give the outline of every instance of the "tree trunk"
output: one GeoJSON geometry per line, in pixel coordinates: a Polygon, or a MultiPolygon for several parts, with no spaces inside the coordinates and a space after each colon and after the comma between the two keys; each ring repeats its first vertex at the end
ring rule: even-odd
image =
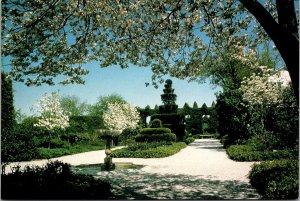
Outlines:
{"type": "Polygon", "coordinates": [[[279,24],[276,21],[264,7],[256,0],[239,0],[257,20],[261,25],[269,36],[273,41],[280,53],[285,63],[291,78],[292,83],[295,95],[299,102],[299,42],[297,25],[295,17],[294,2],[291,0],[276,0],[278,14],[279,20],[278,18],[279,24]]]}

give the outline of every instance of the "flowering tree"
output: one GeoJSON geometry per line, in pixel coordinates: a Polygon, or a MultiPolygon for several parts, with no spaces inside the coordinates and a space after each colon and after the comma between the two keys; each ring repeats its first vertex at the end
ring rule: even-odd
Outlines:
{"type": "Polygon", "coordinates": [[[261,105],[265,105],[277,103],[280,103],[281,100],[280,97],[282,91],[281,88],[281,83],[279,82],[273,81],[276,76],[279,78],[279,74],[274,74],[274,70],[271,69],[261,65],[260,70],[262,70],[258,73],[254,73],[249,77],[243,79],[240,89],[243,91],[243,97],[251,104],[261,105]],[[269,78],[273,78],[272,80],[269,78]]]}
{"type": "Polygon", "coordinates": [[[282,102],[282,84],[280,81],[280,74],[275,72],[271,69],[264,66],[260,66],[260,73],[254,73],[249,77],[244,79],[241,84],[240,88],[243,93],[243,98],[250,103],[250,109],[255,111],[259,111],[260,125],[259,131],[262,135],[265,131],[265,119],[267,115],[269,106],[281,104],[282,102]]]}
{"type": "Polygon", "coordinates": [[[39,104],[41,116],[38,121],[39,122],[33,126],[35,126],[43,128],[48,131],[48,132],[50,136],[49,137],[56,131],[54,130],[63,130],[69,126],[69,117],[63,110],[60,103],[60,99],[59,94],[54,92],[50,94],[46,94],[39,100],[39,104]]]}
{"type": "Polygon", "coordinates": [[[137,127],[139,122],[140,118],[138,110],[134,107],[127,103],[108,103],[108,107],[106,112],[103,114],[104,124],[108,129],[122,131],[127,128],[131,128],[133,129],[137,127]]]}
{"type": "Polygon", "coordinates": [[[110,0],[80,0],[52,1],[30,0],[32,1],[11,0],[2,2],[2,51],[4,56],[11,56],[11,74],[15,80],[25,82],[29,85],[38,85],[42,83],[54,84],[53,77],[60,75],[65,78],[61,83],[84,83],[82,76],[89,72],[80,65],[93,60],[98,60],[101,66],[105,67],[116,64],[125,69],[129,63],[141,66],[151,66],[154,73],[153,78],[161,79],[161,75],[169,74],[180,78],[192,76],[199,72],[199,66],[209,51],[219,51],[226,45],[256,46],[267,38],[272,40],[283,58],[290,73],[295,92],[298,97],[299,63],[299,52],[298,19],[295,9],[296,0],[267,0],[263,1],[253,0],[203,0],[199,1],[189,0],[184,1],[180,0],[173,1],[167,0],[134,0],[130,1],[110,0]],[[210,42],[205,42],[208,36],[210,42]]]}

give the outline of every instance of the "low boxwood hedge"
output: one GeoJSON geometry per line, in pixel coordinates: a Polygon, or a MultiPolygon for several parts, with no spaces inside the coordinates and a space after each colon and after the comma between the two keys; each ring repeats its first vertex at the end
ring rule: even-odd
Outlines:
{"type": "Polygon", "coordinates": [[[143,150],[132,151],[127,148],[126,148],[115,150],[112,153],[112,157],[119,158],[161,158],[170,156],[178,152],[187,146],[186,143],[182,142],[177,142],[179,143],[174,143],[171,145],[167,145],[161,146],[154,148],[143,150]]]}
{"type": "Polygon", "coordinates": [[[252,169],[249,176],[251,185],[256,188],[258,192],[262,195],[264,199],[297,199],[299,191],[299,169],[298,160],[275,160],[273,161],[263,162],[260,164],[255,164],[252,169]]]}
{"type": "Polygon", "coordinates": [[[167,133],[171,133],[171,130],[169,128],[165,128],[161,127],[163,128],[147,128],[141,129],[140,133],[143,134],[158,134],[167,133]]]}
{"type": "Polygon", "coordinates": [[[295,158],[299,155],[297,150],[287,150],[267,151],[259,151],[253,150],[252,146],[246,145],[233,145],[229,147],[228,147],[226,151],[230,158],[237,161],[262,161],[278,159],[290,159],[295,158]]]}
{"type": "Polygon", "coordinates": [[[160,141],[171,142],[175,142],[176,138],[176,135],[172,133],[165,133],[161,134],[140,134],[135,137],[135,141],[138,142],[151,142],[160,141]]]}

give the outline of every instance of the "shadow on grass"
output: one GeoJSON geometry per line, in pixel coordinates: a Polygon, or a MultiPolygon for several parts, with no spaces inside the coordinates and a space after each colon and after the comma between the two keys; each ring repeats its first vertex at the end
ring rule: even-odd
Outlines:
{"type": "Polygon", "coordinates": [[[248,183],[237,181],[224,181],[198,177],[197,176],[177,175],[164,175],[149,173],[139,170],[121,170],[123,171],[102,172],[96,177],[107,178],[110,183],[112,184],[114,196],[112,199],[138,199],[142,200],[147,199],[147,200],[156,199],[186,199],[209,200],[232,199],[259,199],[260,197],[250,184],[248,183]]]}

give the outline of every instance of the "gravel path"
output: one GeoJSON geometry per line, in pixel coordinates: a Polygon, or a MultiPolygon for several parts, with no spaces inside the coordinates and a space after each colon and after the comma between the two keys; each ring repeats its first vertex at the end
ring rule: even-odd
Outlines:
{"type": "MultiPolygon", "coordinates": [[[[99,172],[97,177],[109,179],[113,186],[113,191],[115,195],[115,199],[259,199],[260,197],[251,186],[247,177],[251,168],[252,162],[236,162],[229,159],[219,140],[211,139],[198,139],[180,152],[172,156],[158,159],[124,158],[114,158],[113,162],[132,162],[135,164],[146,165],[141,169],[118,170],[109,172],[99,172]]],[[[101,151],[95,151],[56,158],[50,160],[58,160],[69,163],[72,165],[103,163],[105,155],[103,150],[101,151]]],[[[26,165],[44,165],[49,160],[41,160],[39,161],[22,162],[18,164],[22,167],[26,165]]],[[[6,170],[9,171],[9,166],[6,170]]]]}

